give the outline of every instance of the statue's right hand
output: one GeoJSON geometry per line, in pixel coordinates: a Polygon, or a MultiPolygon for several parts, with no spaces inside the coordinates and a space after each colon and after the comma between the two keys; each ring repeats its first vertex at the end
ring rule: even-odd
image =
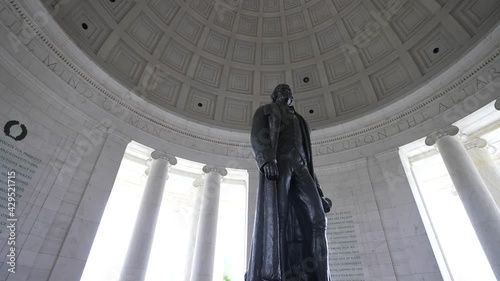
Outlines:
{"type": "Polygon", "coordinates": [[[276,162],[272,161],[267,163],[266,163],[263,168],[263,170],[265,177],[269,180],[274,180],[276,181],[278,179],[279,175],[277,164],[276,162]]]}

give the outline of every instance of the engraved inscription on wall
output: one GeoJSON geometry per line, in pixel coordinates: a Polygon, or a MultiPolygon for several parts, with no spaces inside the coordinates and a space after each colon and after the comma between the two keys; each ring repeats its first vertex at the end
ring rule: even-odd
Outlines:
{"type": "Polygon", "coordinates": [[[330,270],[332,281],[365,281],[364,277],[363,268],[358,242],[359,232],[355,219],[351,211],[345,211],[327,213],[328,223],[327,233],[329,248],[329,256],[330,270]]]}
{"type": "Polygon", "coordinates": [[[0,234],[6,231],[7,220],[9,216],[7,192],[8,182],[8,173],[14,169],[16,173],[15,184],[15,191],[16,205],[15,210],[18,216],[20,215],[28,200],[29,192],[33,187],[37,171],[43,166],[42,160],[26,150],[13,145],[10,141],[0,138],[0,234]]]}

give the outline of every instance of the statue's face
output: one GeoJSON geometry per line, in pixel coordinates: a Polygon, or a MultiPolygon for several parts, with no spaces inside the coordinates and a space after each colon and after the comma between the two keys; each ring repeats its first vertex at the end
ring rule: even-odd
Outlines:
{"type": "Polygon", "coordinates": [[[293,98],[291,90],[289,86],[284,86],[283,89],[282,87],[278,93],[277,101],[288,105],[289,107],[293,102],[293,98]]]}

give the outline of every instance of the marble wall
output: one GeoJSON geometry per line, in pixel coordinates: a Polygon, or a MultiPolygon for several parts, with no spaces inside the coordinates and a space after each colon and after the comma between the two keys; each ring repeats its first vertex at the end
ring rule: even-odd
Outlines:
{"type": "Polygon", "coordinates": [[[434,281],[443,280],[407,179],[397,149],[385,153],[329,167],[317,168],[317,173],[326,197],[333,199],[333,208],[329,216],[328,231],[331,273],[334,280],[395,281],[425,280],[434,281]]]}
{"type": "MultiPolygon", "coordinates": [[[[14,168],[17,172],[17,203],[14,216],[18,219],[15,244],[17,257],[15,274],[8,271],[7,256],[11,246],[1,242],[0,280],[78,280],[83,269],[95,234],[128,140],[113,132],[109,132],[104,124],[97,124],[79,115],[66,105],[52,98],[22,74],[17,72],[2,59],[0,63],[0,123],[2,127],[9,121],[18,121],[19,125],[11,127],[11,135],[16,136],[20,135],[21,123],[25,126],[27,133],[24,139],[17,141],[3,133],[0,137],[0,145],[2,149],[2,182],[4,173],[14,168]]],[[[9,234],[4,225],[0,225],[0,241],[5,241],[9,234]]],[[[4,204],[7,199],[2,197],[0,202],[4,204]]],[[[2,213],[6,209],[0,206],[2,213]]]]}

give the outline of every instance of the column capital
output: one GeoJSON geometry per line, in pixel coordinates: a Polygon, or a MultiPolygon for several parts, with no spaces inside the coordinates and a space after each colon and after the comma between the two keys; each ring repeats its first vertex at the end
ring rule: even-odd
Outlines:
{"type": "Polygon", "coordinates": [[[500,99],[497,99],[495,103],[495,108],[498,110],[500,110],[500,99]]]}
{"type": "Polygon", "coordinates": [[[222,176],[226,176],[228,173],[226,169],[222,167],[211,165],[205,165],[203,168],[203,172],[205,173],[216,172],[218,173],[222,176]]]}
{"type": "Polygon", "coordinates": [[[473,138],[464,144],[464,145],[466,149],[480,148],[484,148],[488,146],[488,145],[487,141],[481,138],[473,138]]]}
{"type": "Polygon", "coordinates": [[[453,125],[450,125],[450,126],[440,129],[429,135],[425,140],[425,144],[429,146],[433,146],[437,141],[440,138],[444,136],[453,136],[458,134],[459,130],[459,128],[453,125]]]}
{"type": "Polygon", "coordinates": [[[170,165],[175,165],[177,164],[177,160],[175,156],[170,155],[164,152],[159,150],[156,150],[151,153],[151,158],[155,160],[162,159],[163,159],[169,162],[170,165]]]}
{"type": "Polygon", "coordinates": [[[204,186],[204,176],[201,175],[199,176],[193,181],[192,185],[197,188],[200,187],[204,186]]]}

